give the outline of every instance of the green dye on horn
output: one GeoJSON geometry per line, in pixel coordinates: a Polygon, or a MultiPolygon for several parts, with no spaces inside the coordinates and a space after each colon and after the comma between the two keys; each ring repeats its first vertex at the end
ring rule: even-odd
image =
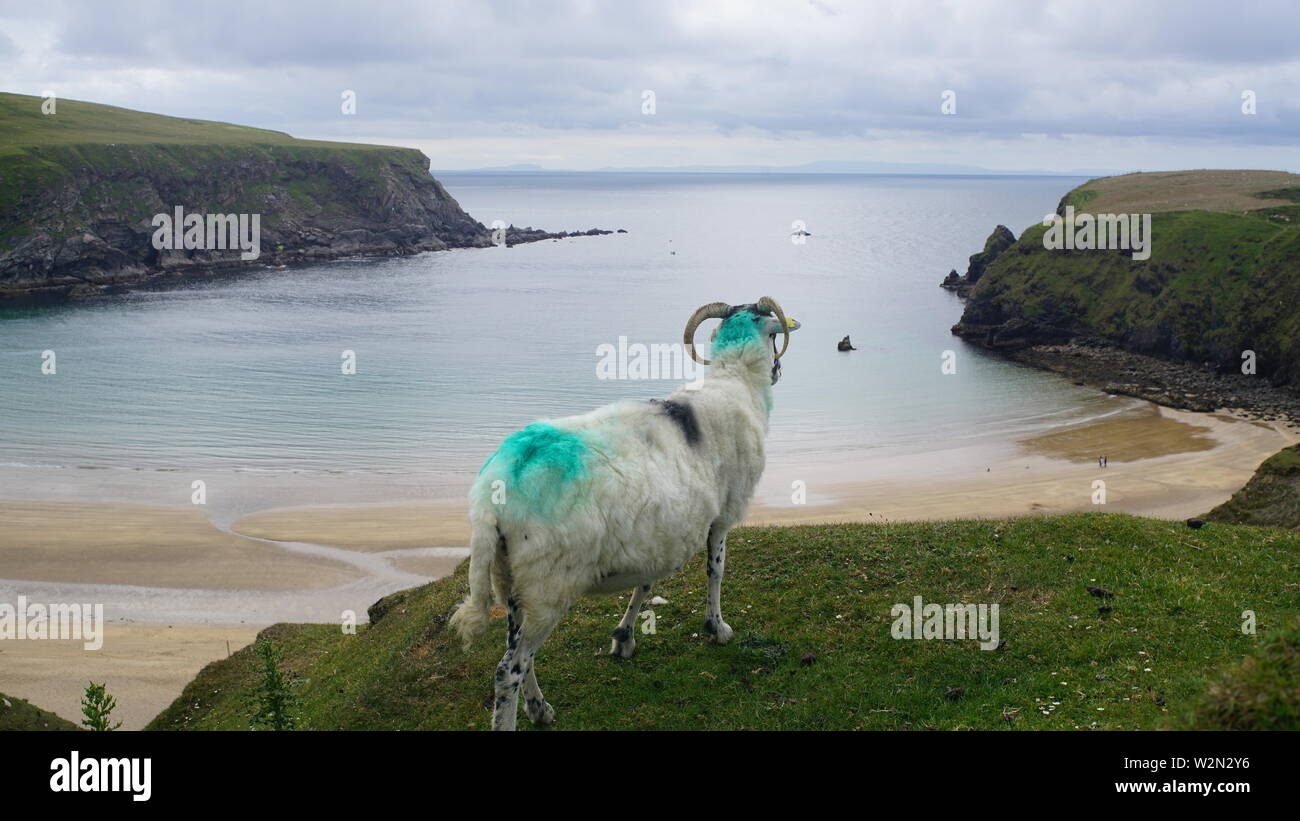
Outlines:
{"type": "Polygon", "coordinates": [[[711,350],[715,355],[753,344],[763,345],[761,330],[763,326],[762,319],[751,310],[745,309],[735,313],[724,321],[714,336],[711,350]]]}

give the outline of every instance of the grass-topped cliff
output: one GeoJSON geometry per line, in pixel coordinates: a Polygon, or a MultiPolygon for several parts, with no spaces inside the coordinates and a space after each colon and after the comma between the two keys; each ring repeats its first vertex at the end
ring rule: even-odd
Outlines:
{"type": "Polygon", "coordinates": [[[1243,350],[1255,351],[1257,374],[1277,385],[1300,387],[1300,175],[1259,171],[1190,171],[1133,174],[1093,180],[1066,194],[1056,211],[1063,215],[1067,206],[1092,214],[1152,214],[1151,258],[1136,261],[1128,250],[1047,250],[1042,243],[1046,227],[1033,224],[991,261],[982,258],[982,275],[966,289],[968,300],[956,332],[967,339],[997,349],[1010,350],[1077,337],[1100,339],[1129,351],[1213,366],[1223,372],[1240,372],[1243,350]]]}
{"type": "MultiPolygon", "coordinates": [[[[1266,634],[1285,628],[1300,608],[1300,534],[1276,529],[1211,524],[1202,529],[1128,516],[1090,514],[997,521],[747,528],[732,533],[723,608],[737,635],[728,646],[713,646],[702,629],[706,578],[699,558],[655,588],[669,603],[655,607],[657,634],[638,636],[637,654],[628,661],[607,656],[610,632],[627,603],[616,596],[585,599],[569,614],[538,655],[538,681],[558,713],[554,729],[1090,729],[1221,726],[1300,727],[1293,670],[1297,630],[1266,643],[1266,634]],[[986,652],[970,641],[892,639],[890,607],[919,595],[928,603],[999,603],[1001,649],[986,652]],[[1242,634],[1242,610],[1255,610],[1261,635],[1242,634]],[[1114,594],[1096,598],[1089,586],[1114,594]]],[[[504,619],[496,619],[486,639],[466,655],[445,622],[467,589],[464,564],[452,577],[386,598],[371,609],[371,624],[348,636],[335,625],[281,624],[263,633],[285,654],[281,667],[292,677],[300,729],[485,729],[490,723],[492,674],[504,644],[504,619]]],[[[154,729],[247,729],[259,678],[251,647],[209,665],[150,726],[154,729]]]]}
{"type": "Polygon", "coordinates": [[[156,251],[151,245],[153,215],[182,206],[186,212],[261,214],[262,256],[251,264],[264,265],[358,254],[394,254],[489,243],[485,232],[428,173],[428,158],[412,149],[300,140],[280,132],[222,123],[170,117],[72,100],[58,100],[54,114],[42,113],[42,97],[0,93],[0,292],[66,292],[74,289],[138,281],[159,273],[242,265],[237,251],[156,251]]]}
{"type": "Polygon", "coordinates": [[[1273,526],[1300,530],[1300,444],[1284,449],[1263,462],[1249,482],[1230,499],[1206,515],[1211,520],[1232,523],[1273,526]]]}

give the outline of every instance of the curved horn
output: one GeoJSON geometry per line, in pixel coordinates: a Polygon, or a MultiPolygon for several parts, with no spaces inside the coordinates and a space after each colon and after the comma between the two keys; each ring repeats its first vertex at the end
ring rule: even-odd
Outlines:
{"type": "Polygon", "coordinates": [[[687,322],[684,332],[683,340],[687,351],[693,360],[704,365],[709,365],[711,361],[700,358],[695,352],[694,337],[698,327],[704,320],[714,318],[725,319],[731,311],[731,306],[721,301],[704,305],[697,309],[687,322]]]}
{"type": "Polygon", "coordinates": [[[785,353],[789,343],[790,334],[788,322],[780,305],[773,298],[766,296],[762,296],[756,304],[761,311],[774,313],[780,323],[783,333],[783,343],[780,352],[775,354],[775,358],[778,359],[785,353]]]}

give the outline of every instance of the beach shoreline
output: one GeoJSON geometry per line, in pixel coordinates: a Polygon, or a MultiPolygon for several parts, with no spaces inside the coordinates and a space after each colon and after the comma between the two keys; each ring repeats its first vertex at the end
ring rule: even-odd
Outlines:
{"type": "MultiPolygon", "coordinates": [[[[104,601],[107,637],[101,651],[84,651],[76,641],[0,641],[0,691],[27,699],[75,721],[79,695],[88,680],[104,680],[118,696],[129,728],[140,727],[178,695],[200,667],[248,644],[262,628],[279,621],[336,622],[348,611],[364,622],[365,608],[384,595],[450,574],[466,556],[469,531],[462,488],[447,486],[440,497],[419,501],[294,506],[219,512],[133,502],[11,499],[0,502],[0,511],[11,524],[0,538],[0,602],[22,595],[33,601],[104,601]]],[[[1199,413],[1146,404],[1115,415],[1019,439],[999,449],[921,454],[843,470],[770,464],[745,525],[792,525],[851,521],[884,522],[1043,515],[1091,510],[1178,519],[1207,512],[1245,484],[1261,461],[1300,438],[1296,427],[1219,413],[1199,413]],[[1095,504],[1097,479],[1105,483],[1105,504],[1095,504]]]]}

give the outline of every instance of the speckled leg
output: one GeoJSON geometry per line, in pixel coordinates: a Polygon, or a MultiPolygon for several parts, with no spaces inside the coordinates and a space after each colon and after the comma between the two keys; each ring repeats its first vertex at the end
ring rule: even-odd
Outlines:
{"type": "Polygon", "coordinates": [[[710,530],[708,541],[708,558],[706,567],[708,579],[708,603],[704,628],[716,643],[723,644],[729,642],[733,635],[733,629],[723,620],[720,605],[721,587],[725,569],[726,543],[726,531],[715,527],[710,530]]]}
{"type": "Polygon", "coordinates": [[[619,624],[612,633],[613,638],[609,654],[629,659],[635,652],[635,628],[637,619],[644,601],[651,589],[651,585],[647,584],[634,589],[627,609],[619,624]]]}

